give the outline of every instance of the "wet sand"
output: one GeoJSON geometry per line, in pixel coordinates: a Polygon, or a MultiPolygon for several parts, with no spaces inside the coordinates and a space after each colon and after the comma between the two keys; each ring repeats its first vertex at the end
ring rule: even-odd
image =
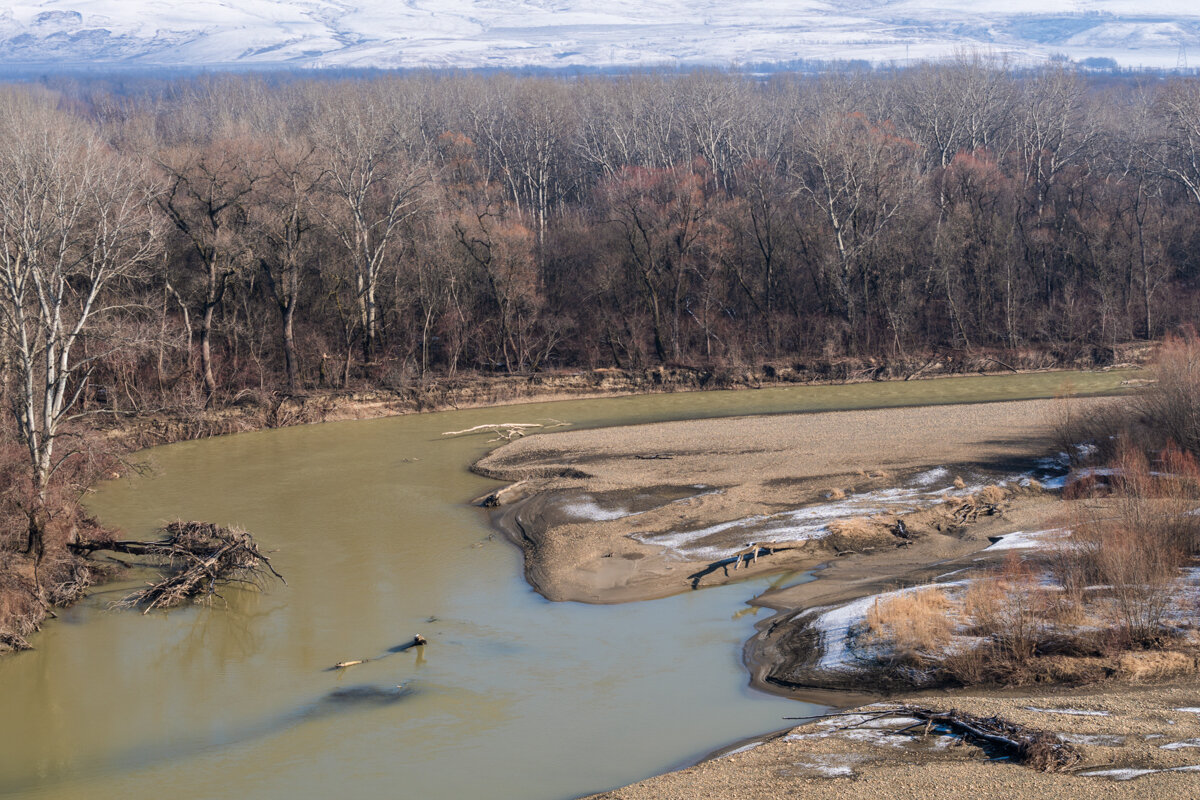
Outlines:
{"type": "MultiPolygon", "coordinates": [[[[878,493],[937,468],[930,490],[946,490],[957,475],[968,483],[985,484],[1034,470],[1039,459],[1054,452],[1053,430],[1062,409],[1058,400],[1031,401],[687,421],[531,436],[500,447],[475,466],[482,474],[517,483],[501,495],[496,517],[502,528],[525,550],[526,575],[533,587],[550,599],[600,603],[623,602],[661,597],[758,573],[801,571],[852,552],[851,565],[867,558],[863,570],[882,580],[925,564],[962,557],[987,546],[987,536],[1018,529],[995,524],[973,526],[969,532],[929,529],[910,547],[899,548],[883,528],[795,539],[767,530],[784,549],[733,569],[730,564],[693,577],[761,538],[774,516],[810,506],[860,498],[869,512],[878,493]],[[692,534],[744,520],[702,536],[692,534]]],[[[901,506],[873,515],[885,523],[905,508],[901,506]]],[[[794,599],[784,596],[768,602],[791,607],[794,599]]],[[[828,574],[820,583],[828,590],[828,574]]]]}

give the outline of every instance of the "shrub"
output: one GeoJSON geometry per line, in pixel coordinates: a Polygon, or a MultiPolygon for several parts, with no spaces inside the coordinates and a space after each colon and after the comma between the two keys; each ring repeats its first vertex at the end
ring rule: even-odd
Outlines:
{"type": "Polygon", "coordinates": [[[1200,455],[1200,338],[1193,330],[1184,335],[1165,339],[1152,370],[1154,382],[1142,389],[1134,398],[1133,405],[1140,417],[1139,422],[1152,432],[1156,440],[1148,442],[1151,447],[1160,448],[1171,440],[1193,455],[1200,455]]]}
{"type": "Polygon", "coordinates": [[[952,641],[956,626],[950,614],[951,603],[943,589],[932,587],[898,593],[882,600],[877,598],[874,606],[867,614],[862,641],[889,654],[886,660],[894,664],[920,666],[933,658],[942,656],[952,641]]]}
{"type": "Polygon", "coordinates": [[[1125,435],[1116,442],[1116,456],[1110,463],[1107,501],[1076,522],[1070,543],[1051,559],[1051,571],[1064,588],[1064,596],[1082,604],[1087,587],[1093,587],[1091,602],[1097,604],[1117,633],[1118,647],[1151,645],[1163,636],[1181,568],[1200,545],[1200,518],[1191,513],[1200,497],[1200,472],[1192,455],[1168,442],[1156,460],[1158,469],[1153,469],[1144,452],[1125,435]]]}
{"type": "Polygon", "coordinates": [[[995,654],[1002,659],[1023,663],[1034,657],[1048,630],[1048,602],[1046,590],[1042,587],[1035,572],[1016,553],[1010,553],[1001,569],[991,576],[972,581],[964,599],[964,611],[971,621],[971,633],[987,640],[995,654]]]}

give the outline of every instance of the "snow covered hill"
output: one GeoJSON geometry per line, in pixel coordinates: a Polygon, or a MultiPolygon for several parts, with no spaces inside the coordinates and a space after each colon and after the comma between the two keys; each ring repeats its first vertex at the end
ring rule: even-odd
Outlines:
{"type": "Polygon", "coordinates": [[[974,47],[1029,60],[1060,54],[1076,59],[1111,58],[1123,66],[1175,67],[1191,50],[1200,65],[1200,4],[1193,0],[992,0],[723,0],[261,0],[36,0],[0,7],[0,64],[290,65],[317,67],[504,66],[740,64],[808,59],[865,59],[877,61],[936,58],[974,47]]]}

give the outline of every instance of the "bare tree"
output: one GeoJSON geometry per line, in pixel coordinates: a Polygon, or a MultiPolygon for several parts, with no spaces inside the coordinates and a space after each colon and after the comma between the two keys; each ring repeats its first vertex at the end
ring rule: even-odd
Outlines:
{"type": "Polygon", "coordinates": [[[200,327],[201,373],[208,405],[212,403],[218,387],[213,367],[212,343],[215,314],[223,302],[231,281],[245,261],[246,248],[245,229],[251,195],[265,174],[265,166],[257,145],[245,132],[229,131],[205,143],[185,143],[163,149],[156,158],[166,177],[165,191],[159,196],[158,203],[187,243],[187,248],[198,262],[200,275],[195,294],[200,327]]]}
{"type": "Polygon", "coordinates": [[[11,398],[19,436],[28,452],[32,488],[28,548],[40,561],[48,515],[45,495],[57,467],[73,454],[56,446],[78,400],[84,395],[92,369],[116,344],[85,350],[84,343],[101,319],[120,313],[126,300],[118,285],[136,278],[155,255],[160,245],[159,229],[148,208],[148,194],[136,165],[124,162],[79,121],[54,110],[47,98],[11,91],[0,94],[0,314],[13,344],[17,388],[11,398]]]}
{"type": "Polygon", "coordinates": [[[313,147],[304,141],[277,138],[267,156],[268,172],[261,197],[251,210],[251,222],[259,240],[257,249],[258,263],[268,291],[280,315],[280,329],[288,391],[294,394],[298,388],[298,364],[295,342],[295,316],[301,298],[306,266],[313,254],[311,243],[316,225],[310,199],[320,179],[313,147]]]}
{"type": "Polygon", "coordinates": [[[793,169],[799,196],[805,199],[821,220],[827,241],[832,245],[832,277],[835,291],[852,337],[858,337],[860,323],[871,298],[870,262],[863,257],[912,197],[919,184],[913,178],[912,143],[898,136],[889,125],[872,123],[862,113],[849,110],[837,101],[838,86],[824,87],[815,118],[796,121],[798,157],[793,169]]]}
{"type": "Polygon", "coordinates": [[[651,317],[655,354],[661,363],[681,356],[680,324],[685,305],[685,291],[693,260],[708,229],[711,215],[701,177],[685,166],[672,169],[628,168],[600,187],[608,222],[618,227],[626,247],[626,261],[651,317]]]}
{"type": "Polygon", "coordinates": [[[329,199],[320,209],[330,229],[346,251],[353,268],[364,362],[372,361],[379,334],[379,285],[402,225],[419,211],[423,198],[420,190],[430,179],[430,167],[420,144],[411,139],[384,99],[365,92],[346,92],[319,105],[315,135],[324,169],[323,188],[329,199]]]}

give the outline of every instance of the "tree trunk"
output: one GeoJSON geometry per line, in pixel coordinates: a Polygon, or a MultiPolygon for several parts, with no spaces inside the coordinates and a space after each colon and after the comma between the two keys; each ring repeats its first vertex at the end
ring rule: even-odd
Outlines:
{"type": "Polygon", "coordinates": [[[201,361],[201,368],[206,396],[206,405],[211,406],[217,388],[212,366],[211,345],[211,337],[213,318],[216,303],[206,303],[202,323],[200,339],[201,361]]]}
{"type": "Polygon", "coordinates": [[[298,385],[298,371],[294,337],[294,319],[295,303],[293,299],[281,308],[282,316],[282,331],[286,373],[289,392],[295,395],[298,385]]]}

